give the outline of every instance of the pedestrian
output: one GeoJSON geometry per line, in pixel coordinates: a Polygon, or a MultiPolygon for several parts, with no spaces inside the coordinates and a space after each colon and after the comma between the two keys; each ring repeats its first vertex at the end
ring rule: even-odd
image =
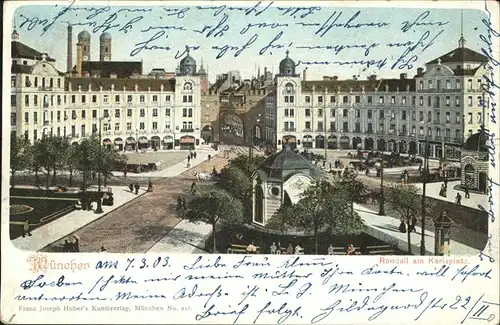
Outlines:
{"type": "Polygon", "coordinates": [[[194,159],[196,159],[197,155],[196,150],[193,155],[194,159]]]}
{"type": "Polygon", "coordinates": [[[455,198],[456,199],[456,203],[459,207],[461,204],[461,197],[460,193],[457,192],[457,194],[455,198]]]}
{"type": "Polygon", "coordinates": [[[347,248],[347,255],[355,255],[356,250],[352,244],[349,244],[347,248]]]}
{"type": "Polygon", "coordinates": [[[177,209],[180,211],[181,210],[183,205],[182,204],[182,197],[180,196],[178,196],[177,201],[177,209]]]}
{"type": "Polygon", "coordinates": [[[30,227],[28,218],[25,218],[24,222],[23,223],[23,233],[22,237],[25,237],[25,235],[32,236],[31,232],[30,231],[30,227]]]}
{"type": "Polygon", "coordinates": [[[326,166],[326,160],[323,160],[323,168],[327,167],[326,166]]]}
{"type": "Polygon", "coordinates": [[[101,246],[100,251],[101,252],[107,252],[107,250],[103,247],[105,246],[101,246]]]}
{"type": "Polygon", "coordinates": [[[399,231],[402,233],[406,233],[407,229],[406,224],[402,219],[401,222],[399,226],[399,231]]]}
{"type": "Polygon", "coordinates": [[[446,190],[447,188],[448,180],[446,177],[444,180],[444,186],[446,190]]]}
{"type": "Polygon", "coordinates": [[[211,161],[211,157],[212,158],[210,154],[208,156],[208,161],[211,161]]]}
{"type": "Polygon", "coordinates": [[[67,239],[65,239],[64,242],[62,249],[62,252],[69,252],[69,243],[67,239]]]}
{"type": "Polygon", "coordinates": [[[410,227],[412,232],[416,232],[416,228],[415,228],[417,223],[417,219],[416,216],[412,216],[411,219],[411,227],[410,227]]]}
{"type": "Polygon", "coordinates": [[[275,243],[274,241],[270,247],[270,253],[272,254],[276,254],[277,249],[277,245],[276,247],[275,243]]]}
{"type": "Polygon", "coordinates": [[[123,174],[125,179],[127,176],[127,169],[124,169],[123,174]]]}
{"type": "Polygon", "coordinates": [[[134,191],[134,187],[133,183],[130,183],[129,186],[130,192],[133,192],[134,191]]]}
{"type": "Polygon", "coordinates": [[[367,167],[365,172],[366,176],[369,176],[369,168],[367,167]]]}
{"type": "Polygon", "coordinates": [[[187,203],[185,198],[182,198],[182,208],[185,210],[187,210],[187,203]]]}
{"type": "Polygon", "coordinates": [[[246,248],[246,252],[249,254],[256,254],[257,252],[257,250],[256,245],[255,247],[253,240],[246,248]]]}
{"type": "Polygon", "coordinates": [[[191,185],[191,193],[194,194],[196,193],[196,183],[194,180],[191,185]]]}
{"type": "Polygon", "coordinates": [[[467,185],[466,184],[464,189],[465,195],[466,200],[468,198],[470,198],[470,195],[469,190],[467,185]]]}
{"type": "Polygon", "coordinates": [[[189,165],[191,158],[191,157],[188,153],[187,159],[189,165]]]}
{"type": "Polygon", "coordinates": [[[79,247],[79,239],[75,236],[73,236],[74,240],[73,245],[73,251],[76,252],[80,252],[79,247]]]}
{"type": "Polygon", "coordinates": [[[294,250],[291,242],[290,241],[286,250],[286,254],[291,255],[292,255],[294,250]]]}
{"type": "Polygon", "coordinates": [[[333,244],[330,244],[328,248],[328,255],[334,255],[334,251],[333,244]]]}
{"type": "Polygon", "coordinates": [[[151,179],[149,179],[147,192],[153,192],[153,185],[151,179]]]}
{"type": "Polygon", "coordinates": [[[295,248],[295,255],[303,255],[304,253],[303,248],[299,245],[301,244],[297,244],[297,246],[295,248]]]}
{"type": "Polygon", "coordinates": [[[134,188],[135,186],[135,194],[138,195],[138,192],[140,187],[138,183],[139,182],[136,182],[134,188]]]}
{"type": "Polygon", "coordinates": [[[278,242],[277,247],[276,254],[279,255],[282,253],[282,248],[280,242],[278,242]]]}

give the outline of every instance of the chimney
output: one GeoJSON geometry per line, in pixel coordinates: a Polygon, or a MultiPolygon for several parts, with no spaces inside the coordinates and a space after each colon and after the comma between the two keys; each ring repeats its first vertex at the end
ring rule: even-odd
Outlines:
{"type": "Polygon", "coordinates": [[[76,65],[77,77],[81,77],[82,75],[82,70],[83,52],[83,46],[82,44],[78,42],[77,45],[77,61],[76,65]]]}
{"type": "Polygon", "coordinates": [[[338,80],[338,76],[333,76],[333,80],[338,80]]]}
{"type": "Polygon", "coordinates": [[[68,25],[67,30],[67,71],[71,71],[73,68],[72,57],[73,59],[72,45],[73,47],[72,38],[72,27],[69,23],[68,25]]]}
{"type": "Polygon", "coordinates": [[[303,71],[303,81],[306,81],[306,73],[307,69],[306,67],[303,71]]]}
{"type": "Polygon", "coordinates": [[[355,75],[352,76],[353,80],[357,80],[357,76],[355,75]]]}
{"type": "Polygon", "coordinates": [[[417,69],[417,74],[418,76],[422,76],[423,74],[424,69],[420,67],[420,68],[417,69]]]}
{"type": "Polygon", "coordinates": [[[405,73],[401,73],[400,75],[400,79],[405,80],[403,79],[407,79],[407,74],[405,73]]]}

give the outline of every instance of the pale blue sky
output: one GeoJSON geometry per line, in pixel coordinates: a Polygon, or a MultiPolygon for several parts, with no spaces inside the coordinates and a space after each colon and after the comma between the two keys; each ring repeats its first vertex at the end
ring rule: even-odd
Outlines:
{"type": "MultiPolygon", "coordinates": [[[[457,47],[460,34],[460,10],[433,9],[424,22],[444,22],[444,26],[418,26],[403,33],[401,29],[405,21],[414,21],[426,9],[360,8],[323,7],[304,18],[300,18],[301,12],[294,18],[275,8],[276,3],[256,18],[254,12],[247,16],[241,11],[227,9],[214,17],[214,10],[199,10],[194,6],[184,13],[182,19],[170,14],[183,7],[111,7],[90,20],[85,18],[95,12],[76,7],[62,15],[42,36],[44,24],[35,22],[28,31],[29,20],[52,21],[63,6],[24,6],[15,11],[14,20],[22,42],[42,52],[46,52],[56,59],[58,69],[66,71],[66,27],[68,21],[72,24],[94,22],[99,26],[107,19],[117,17],[110,23],[117,26],[107,30],[112,36],[112,61],[133,60],[144,60],[144,72],[148,72],[153,68],[162,68],[173,72],[179,60],[174,58],[178,50],[183,51],[186,45],[201,47],[190,53],[200,65],[202,56],[204,65],[209,68],[209,78],[213,82],[215,74],[238,69],[245,78],[255,75],[260,65],[262,73],[265,66],[276,73],[280,60],[284,58],[286,49],[290,50],[290,57],[296,61],[324,61],[381,60],[387,57],[387,65],[379,70],[375,66],[367,69],[357,65],[308,65],[308,79],[316,79],[326,75],[337,75],[341,78],[349,78],[358,73],[362,78],[373,73],[386,77],[397,76],[406,70],[391,69],[392,63],[410,46],[390,48],[387,43],[418,41],[427,30],[430,34],[426,43],[441,32],[433,44],[423,51],[419,48],[414,51],[418,58],[409,75],[425,63],[457,47]],[[336,22],[344,23],[360,9],[360,15],[350,24],[374,22],[389,24],[379,28],[371,27],[351,28],[334,27],[322,37],[314,34],[331,16],[343,12],[336,22]],[[170,51],[163,50],[143,51],[135,56],[130,56],[135,44],[147,40],[162,30],[159,29],[144,31],[151,27],[169,25],[178,28],[165,30],[165,35],[152,43],[157,46],[170,47],[170,51]],[[364,55],[365,49],[356,48],[344,49],[337,54],[332,50],[316,50],[297,48],[301,46],[348,45],[359,45],[377,43],[368,56],[364,55]],[[192,30],[202,30],[205,25],[217,25],[225,13],[229,14],[226,22],[228,27],[223,36],[205,36],[192,30]],[[218,52],[211,47],[228,45],[242,46],[254,36],[255,42],[238,56],[234,57],[235,50],[229,50],[223,58],[216,59],[218,52]],[[272,49],[259,56],[259,51],[273,39],[282,30],[283,34],[276,44],[283,44],[284,48],[272,49]],[[263,28],[253,27],[244,33],[242,29],[248,25],[265,22],[276,26],[263,28]],[[119,31],[127,22],[139,16],[144,17],[132,25],[128,32],[119,31]],[[145,8],[148,12],[129,12],[126,8],[145,8]],[[310,24],[319,23],[319,26],[302,27],[298,22],[310,24]]],[[[487,30],[481,20],[487,16],[479,10],[464,10],[464,35],[467,47],[479,52],[484,45],[478,36],[487,30]]],[[[77,34],[84,29],[92,34],[91,52],[92,60],[99,60],[99,37],[103,29],[94,32],[92,27],[75,25],[73,29],[73,43],[77,42],[77,34]]],[[[300,73],[307,65],[300,65],[296,69],[300,73]]],[[[269,2],[260,5],[257,10],[263,9],[269,2]]],[[[77,57],[74,49],[73,63],[77,57]]]]}

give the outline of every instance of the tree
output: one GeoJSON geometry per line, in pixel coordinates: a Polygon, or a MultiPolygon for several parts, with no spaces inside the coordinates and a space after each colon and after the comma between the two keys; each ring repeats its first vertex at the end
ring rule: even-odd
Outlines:
{"type": "Polygon", "coordinates": [[[217,188],[218,187],[230,193],[235,198],[241,201],[244,207],[244,215],[251,215],[252,207],[252,181],[250,177],[245,174],[245,172],[238,167],[233,165],[228,165],[221,170],[217,184],[217,188]]]}
{"type": "Polygon", "coordinates": [[[100,148],[99,140],[93,136],[91,137],[82,139],[78,146],[77,168],[82,174],[83,178],[83,182],[82,187],[85,193],[87,186],[87,181],[91,172],[96,170],[97,166],[98,157],[100,148]]]}
{"type": "Polygon", "coordinates": [[[56,182],[56,173],[57,169],[64,169],[67,162],[66,156],[70,146],[69,138],[58,136],[53,138],[53,148],[55,156],[53,167],[53,184],[57,183],[56,182]]]}
{"type": "Polygon", "coordinates": [[[30,145],[29,141],[23,137],[17,137],[11,136],[10,143],[11,141],[10,150],[10,161],[11,181],[11,185],[13,189],[15,185],[15,173],[26,169],[30,166],[31,162],[30,145]]]}
{"type": "MultiPolygon", "coordinates": [[[[387,203],[394,212],[401,220],[407,224],[407,233],[408,253],[412,255],[411,238],[411,233],[409,225],[411,224],[411,219],[419,215],[422,208],[422,200],[419,189],[414,185],[390,184],[385,191],[385,199],[387,203]]],[[[430,213],[434,205],[427,200],[425,209],[430,213]]]]}
{"type": "Polygon", "coordinates": [[[123,170],[124,166],[126,165],[127,157],[119,153],[116,149],[107,147],[107,148],[101,147],[102,151],[102,159],[100,164],[98,164],[98,171],[100,170],[104,177],[104,186],[107,186],[107,181],[109,176],[112,176],[112,170],[123,170]]]}
{"type": "Polygon", "coordinates": [[[241,225],[243,222],[243,208],[242,203],[227,192],[221,189],[214,188],[211,191],[193,199],[189,204],[189,211],[185,216],[192,222],[202,221],[212,225],[213,247],[213,253],[216,253],[216,236],[217,226],[221,224],[232,226],[241,225]]]}
{"type": "Polygon", "coordinates": [[[58,143],[60,141],[52,135],[46,135],[44,134],[41,139],[34,143],[34,149],[35,153],[34,157],[35,161],[35,165],[36,169],[46,175],[46,189],[48,190],[50,183],[50,173],[53,169],[58,161],[59,153],[58,151],[60,147],[58,143]]]}
{"type": "Polygon", "coordinates": [[[350,201],[351,213],[355,212],[354,211],[354,202],[359,203],[363,203],[368,192],[368,187],[358,179],[356,174],[351,171],[346,171],[338,181],[338,185],[345,190],[349,201],[350,201]]]}
{"type": "Polygon", "coordinates": [[[269,219],[266,225],[267,228],[279,230],[279,231],[284,232],[286,231],[287,227],[290,223],[286,221],[290,218],[293,217],[295,212],[294,210],[295,206],[293,205],[286,204],[282,204],[279,208],[277,212],[269,219]]]}
{"type": "Polygon", "coordinates": [[[79,163],[79,144],[75,142],[68,147],[66,148],[65,155],[65,167],[66,169],[69,173],[69,187],[73,187],[73,175],[79,163]]]}
{"type": "Polygon", "coordinates": [[[238,156],[234,158],[229,161],[229,166],[234,167],[236,167],[243,171],[248,178],[250,178],[255,169],[265,160],[265,157],[261,156],[256,156],[250,157],[246,155],[238,155],[238,156]]]}
{"type": "Polygon", "coordinates": [[[273,217],[270,221],[271,226],[278,224],[282,227],[286,226],[302,229],[313,234],[315,241],[315,252],[318,253],[319,249],[319,236],[322,232],[334,235],[348,235],[361,233],[364,229],[363,221],[357,213],[350,209],[349,193],[337,183],[330,182],[325,180],[321,180],[309,186],[301,195],[301,198],[297,204],[293,205],[292,209],[285,208],[281,211],[286,211],[285,218],[277,221],[272,219],[281,217],[279,213],[273,217]]]}

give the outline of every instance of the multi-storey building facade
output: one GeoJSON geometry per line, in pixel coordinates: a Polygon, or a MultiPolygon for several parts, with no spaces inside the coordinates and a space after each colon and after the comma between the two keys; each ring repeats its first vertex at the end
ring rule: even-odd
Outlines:
{"type": "MultiPolygon", "coordinates": [[[[49,133],[57,135],[70,137],[73,142],[101,131],[103,144],[112,145],[121,150],[133,150],[151,148],[166,149],[181,148],[193,148],[200,143],[201,111],[200,77],[196,73],[196,62],[189,54],[180,61],[181,73],[173,79],[118,78],[112,71],[106,79],[91,72],[82,77],[82,62],[77,62],[77,71],[65,74],[57,70],[53,59],[25,45],[18,41],[18,34],[14,31],[12,45],[11,108],[11,126],[16,135],[22,135],[32,142],[49,133]]],[[[110,53],[104,48],[103,60],[110,60],[110,53]]],[[[100,38],[110,46],[110,34],[100,38]]],[[[83,61],[83,48],[79,42],[80,51],[79,60],[83,61]]],[[[85,46],[90,46],[90,38],[78,36],[86,41],[85,46]]],[[[113,66],[113,61],[106,61],[105,67],[113,66]]]]}
{"type": "Polygon", "coordinates": [[[464,138],[477,131],[485,123],[484,94],[481,77],[485,74],[486,57],[465,47],[462,41],[458,48],[426,64],[426,69],[419,68],[415,77],[410,79],[403,73],[399,79],[378,79],[374,75],[365,80],[340,80],[336,77],[325,77],[321,80],[313,81],[306,80],[295,72],[295,63],[288,56],[280,62],[280,72],[276,78],[276,106],[266,105],[266,116],[268,125],[276,125],[275,142],[279,148],[287,144],[296,148],[340,148],[345,149],[356,148],[382,150],[416,154],[423,152],[425,140],[430,144],[430,156],[438,158],[443,157],[458,159],[464,138]]]}

